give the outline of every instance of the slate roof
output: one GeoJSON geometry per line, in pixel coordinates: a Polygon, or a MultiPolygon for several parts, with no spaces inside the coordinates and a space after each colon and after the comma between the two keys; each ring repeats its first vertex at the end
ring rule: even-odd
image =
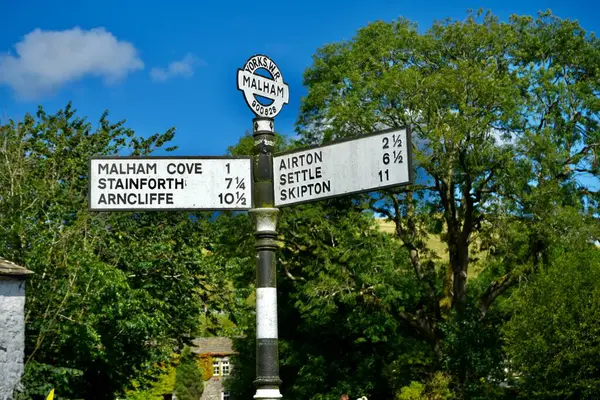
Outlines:
{"type": "Polygon", "coordinates": [[[196,354],[229,355],[236,353],[234,352],[231,339],[224,337],[209,337],[207,338],[197,338],[192,341],[193,345],[194,345],[191,350],[196,354]]]}
{"type": "Polygon", "coordinates": [[[24,267],[18,265],[10,261],[0,257],[0,276],[17,277],[25,277],[29,275],[33,274],[33,272],[24,267]]]}

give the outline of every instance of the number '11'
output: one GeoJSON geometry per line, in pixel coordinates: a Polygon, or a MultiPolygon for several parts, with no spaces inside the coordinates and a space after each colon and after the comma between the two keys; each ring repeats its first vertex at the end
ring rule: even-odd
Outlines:
{"type": "Polygon", "coordinates": [[[380,182],[382,182],[385,180],[389,180],[389,170],[387,169],[385,170],[380,170],[379,172],[380,182]]]}

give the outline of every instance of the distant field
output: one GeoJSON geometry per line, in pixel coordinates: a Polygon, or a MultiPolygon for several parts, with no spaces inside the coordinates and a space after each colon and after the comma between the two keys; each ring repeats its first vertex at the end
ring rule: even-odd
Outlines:
{"type": "MultiPolygon", "coordinates": [[[[427,243],[429,248],[433,250],[442,261],[448,261],[448,255],[446,246],[437,235],[429,235],[427,243]]],[[[385,219],[376,218],[376,222],[380,229],[384,232],[393,235],[395,231],[395,224],[385,219]]]]}
{"type": "MultiPolygon", "coordinates": [[[[438,235],[429,235],[427,242],[427,247],[435,252],[435,253],[440,259],[437,261],[445,265],[449,260],[449,256],[447,250],[447,245],[442,241],[438,235]]],[[[484,265],[485,260],[487,256],[487,252],[481,252],[470,255],[478,260],[472,263],[468,275],[470,277],[474,277],[480,272],[484,265]]],[[[395,230],[395,226],[393,222],[388,221],[385,219],[376,218],[376,223],[383,232],[393,235],[395,230]]]]}

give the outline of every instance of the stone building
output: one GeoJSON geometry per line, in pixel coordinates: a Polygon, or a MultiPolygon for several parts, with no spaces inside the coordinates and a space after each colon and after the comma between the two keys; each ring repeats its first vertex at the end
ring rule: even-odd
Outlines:
{"type": "Polygon", "coordinates": [[[200,400],[233,400],[229,392],[226,391],[223,384],[225,379],[230,375],[232,367],[230,358],[234,353],[231,339],[224,337],[211,337],[209,338],[198,338],[193,340],[193,344],[192,351],[199,355],[210,355],[213,361],[213,376],[205,382],[204,390],[200,400]]]}
{"type": "Polygon", "coordinates": [[[25,278],[33,272],[0,257],[0,400],[10,400],[13,396],[13,391],[17,388],[24,370],[24,352],[25,330],[24,312],[25,300],[25,278]]]}

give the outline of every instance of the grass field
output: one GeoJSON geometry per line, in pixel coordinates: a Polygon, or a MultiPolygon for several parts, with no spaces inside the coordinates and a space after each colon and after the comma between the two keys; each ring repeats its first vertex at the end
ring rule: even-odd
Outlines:
{"type": "MultiPolygon", "coordinates": [[[[427,247],[433,251],[439,258],[438,263],[447,264],[449,259],[446,242],[445,244],[438,235],[434,235],[430,234],[428,238],[427,243],[427,247]]],[[[470,255],[478,260],[471,263],[468,273],[468,277],[471,278],[475,277],[481,270],[484,266],[485,260],[487,256],[487,252],[479,252],[470,255]]],[[[376,223],[383,232],[393,235],[395,230],[395,224],[392,222],[385,219],[377,218],[376,223]]]]}
{"type": "MultiPolygon", "coordinates": [[[[427,242],[427,247],[434,251],[437,256],[440,257],[441,261],[448,261],[447,245],[442,241],[438,235],[429,235],[427,242]]],[[[395,225],[393,222],[383,219],[377,218],[376,222],[380,229],[384,232],[393,235],[395,230],[395,225]]]]}

